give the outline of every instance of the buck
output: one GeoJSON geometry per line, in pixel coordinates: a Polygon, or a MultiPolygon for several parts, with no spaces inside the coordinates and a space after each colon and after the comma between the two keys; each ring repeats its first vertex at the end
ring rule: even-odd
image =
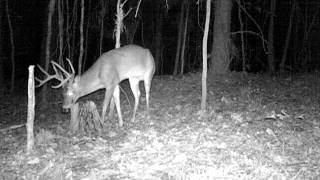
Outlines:
{"type": "MultiPolygon", "coordinates": [[[[38,65],[38,67],[46,76],[46,78],[42,80],[35,78],[39,83],[37,87],[41,86],[51,79],[55,79],[61,82],[51,88],[58,88],[63,86],[64,91],[63,95],[64,99],[63,104],[63,109],[70,109],[75,102],[81,97],[89,94],[101,89],[106,88],[102,110],[101,121],[104,122],[107,107],[111,99],[114,100],[119,120],[119,126],[123,126],[123,121],[120,104],[120,94],[119,83],[125,79],[129,80],[130,87],[133,93],[135,101],[132,118],[131,121],[134,122],[136,113],[139,103],[140,96],[139,83],[140,81],[144,81],[146,97],[146,111],[149,112],[149,103],[151,82],[155,71],[155,65],[153,57],[149,50],[136,45],[128,45],[115,49],[114,49],[101,55],[93,65],[85,72],[81,75],[75,76],[75,72],[71,62],[67,59],[73,73],[68,72],[55,62],[51,62],[55,72],[54,76],[49,74],[38,65]],[[59,68],[62,73],[61,74],[58,70],[59,68]]],[[[110,109],[113,110],[114,103],[112,101],[110,109]]]]}

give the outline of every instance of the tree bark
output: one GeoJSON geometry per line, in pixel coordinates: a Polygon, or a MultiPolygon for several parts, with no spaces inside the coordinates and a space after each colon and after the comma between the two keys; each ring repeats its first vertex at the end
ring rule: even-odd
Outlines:
{"type": "Polygon", "coordinates": [[[215,0],[215,8],[214,25],[212,53],[211,59],[212,67],[211,72],[215,74],[225,74],[229,72],[230,54],[229,46],[230,38],[230,33],[231,15],[232,7],[233,3],[232,0],[215,0]]]}
{"type": "Polygon", "coordinates": [[[201,106],[201,110],[204,112],[206,109],[207,91],[207,48],[208,34],[210,21],[211,5],[211,0],[207,0],[206,5],[206,17],[204,33],[203,38],[202,47],[203,60],[202,83],[202,91],[201,106]]]}
{"type": "Polygon", "coordinates": [[[276,0],[270,0],[270,17],[269,21],[268,38],[269,45],[268,48],[268,66],[270,74],[275,72],[275,64],[274,47],[274,21],[276,6],[276,0]]]}

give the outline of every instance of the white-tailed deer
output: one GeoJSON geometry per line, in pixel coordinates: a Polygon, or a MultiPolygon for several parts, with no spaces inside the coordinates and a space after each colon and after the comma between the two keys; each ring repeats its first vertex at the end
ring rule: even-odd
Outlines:
{"type": "Polygon", "coordinates": [[[107,107],[110,101],[112,96],[116,105],[119,121],[119,125],[123,127],[123,122],[120,104],[120,94],[119,83],[125,79],[129,79],[130,86],[135,99],[135,103],[132,117],[132,121],[134,121],[139,102],[140,95],[139,84],[140,81],[144,81],[146,96],[146,101],[147,113],[149,110],[149,102],[151,82],[155,71],[155,65],[153,57],[149,50],[136,45],[128,45],[115,49],[114,49],[101,55],[93,65],[85,72],[81,75],[76,76],[70,60],[68,60],[72,70],[71,74],[69,73],[56,63],[52,61],[52,65],[55,72],[55,75],[50,75],[39,66],[39,69],[47,76],[44,80],[36,79],[39,83],[37,87],[42,85],[52,79],[57,79],[61,83],[51,87],[56,88],[63,86],[65,90],[63,94],[64,97],[63,108],[68,109],[81,97],[87,95],[100,89],[106,89],[102,110],[101,121],[104,122],[107,107]],[[63,72],[64,76],[58,72],[57,67],[63,72]]]}

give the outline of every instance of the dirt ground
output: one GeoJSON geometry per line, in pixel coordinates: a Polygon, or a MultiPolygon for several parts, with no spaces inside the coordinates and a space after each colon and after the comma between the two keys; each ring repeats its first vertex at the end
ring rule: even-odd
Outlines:
{"type": "MultiPolygon", "coordinates": [[[[71,134],[69,130],[69,124],[70,114],[62,114],[61,109],[62,98],[59,90],[49,89],[47,93],[48,105],[42,104],[40,94],[37,89],[35,128],[35,148],[32,154],[27,155],[25,151],[26,145],[26,131],[25,127],[8,130],[8,127],[25,123],[27,118],[27,91],[8,96],[1,97],[0,114],[0,179],[55,180],[107,180],[112,179],[149,180],[211,180],[216,179],[233,180],[266,179],[277,180],[320,179],[320,72],[305,74],[291,74],[272,76],[233,73],[224,77],[215,76],[208,78],[208,89],[207,112],[200,111],[201,86],[201,74],[197,73],[178,77],[166,76],[156,76],[152,82],[151,97],[151,109],[149,118],[145,113],[145,104],[144,89],[141,83],[142,95],[135,123],[130,122],[133,104],[133,97],[126,81],[122,85],[121,101],[125,125],[121,129],[116,118],[107,121],[104,128],[100,132],[88,131],[71,134]]],[[[100,91],[81,99],[81,103],[91,99],[96,103],[100,113],[104,91],[100,91]]]]}

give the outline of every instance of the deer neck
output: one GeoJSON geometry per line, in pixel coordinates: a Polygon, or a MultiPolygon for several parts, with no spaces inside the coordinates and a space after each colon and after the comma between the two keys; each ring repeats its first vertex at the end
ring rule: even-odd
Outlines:
{"type": "Polygon", "coordinates": [[[75,77],[78,78],[78,82],[76,82],[75,91],[75,92],[77,95],[77,99],[83,96],[85,96],[102,88],[101,85],[99,78],[86,75],[86,74],[81,75],[83,76],[79,76],[75,77]]]}

